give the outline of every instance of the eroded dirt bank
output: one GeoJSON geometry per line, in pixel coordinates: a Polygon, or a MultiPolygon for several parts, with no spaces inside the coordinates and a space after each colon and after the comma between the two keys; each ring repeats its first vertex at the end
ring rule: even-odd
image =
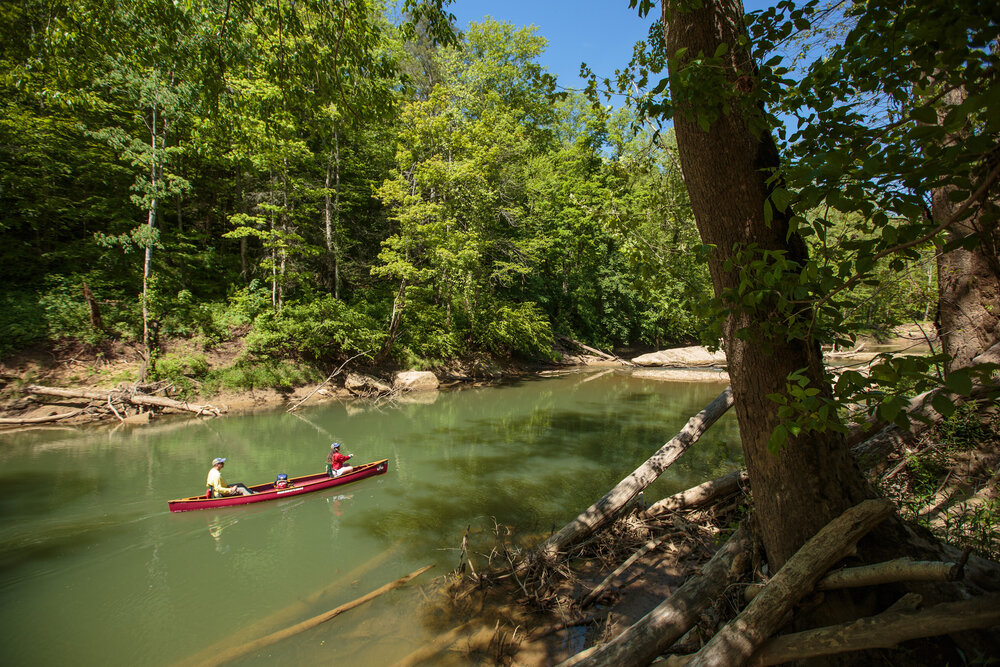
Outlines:
{"type": "MultiPolygon", "coordinates": [[[[30,350],[0,362],[0,417],[3,428],[30,427],[46,424],[76,425],[103,421],[145,423],[161,414],[183,414],[187,410],[145,406],[104,405],[108,400],[33,395],[27,390],[31,385],[146,394],[185,401],[207,407],[206,413],[240,414],[255,410],[345,400],[379,393],[371,388],[360,391],[345,386],[348,373],[363,374],[391,386],[393,374],[403,369],[351,363],[324,381],[279,388],[260,387],[238,390],[225,389],[210,391],[192,376],[184,390],[169,380],[137,385],[143,357],[137,347],[118,343],[95,349],[73,346],[30,350]]],[[[493,383],[521,375],[571,372],[578,369],[637,367],[633,372],[644,377],[666,381],[725,382],[724,355],[694,346],[657,351],[621,351],[619,356],[591,349],[557,349],[558,362],[542,364],[478,359],[456,361],[431,369],[443,389],[462,384],[493,383]]],[[[879,352],[887,349],[920,351],[927,349],[926,326],[901,328],[894,339],[880,342],[862,339],[855,350],[827,352],[831,364],[863,366],[879,352]]],[[[175,340],[164,345],[164,356],[198,355],[211,370],[232,367],[241,353],[240,340],[229,341],[205,350],[188,340],[175,340]]],[[[329,377],[336,368],[322,372],[329,377]]]]}

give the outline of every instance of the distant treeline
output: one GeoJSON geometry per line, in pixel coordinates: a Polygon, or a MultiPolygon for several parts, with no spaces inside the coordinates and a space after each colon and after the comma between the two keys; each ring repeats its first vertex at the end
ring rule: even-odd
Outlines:
{"type": "MultiPolygon", "coordinates": [[[[633,109],[603,107],[580,94],[562,92],[538,61],[546,42],[534,29],[487,21],[458,36],[434,4],[405,3],[403,17],[391,17],[380,2],[216,0],[23,0],[0,9],[0,279],[4,285],[0,315],[0,355],[40,342],[134,340],[154,352],[164,337],[194,337],[208,345],[236,336],[246,337],[246,355],[324,361],[368,351],[413,366],[469,355],[547,357],[557,333],[597,346],[660,346],[704,337],[714,328],[704,308],[712,289],[670,135],[645,132],[633,109]]],[[[896,270],[851,313],[859,327],[881,328],[909,317],[924,317],[935,290],[934,275],[913,261],[902,275],[896,270]]]]}

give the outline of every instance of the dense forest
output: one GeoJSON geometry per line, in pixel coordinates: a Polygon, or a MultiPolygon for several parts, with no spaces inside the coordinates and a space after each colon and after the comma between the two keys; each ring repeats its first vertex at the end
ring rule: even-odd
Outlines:
{"type": "MultiPolygon", "coordinates": [[[[551,358],[554,337],[565,336],[604,348],[719,340],[709,275],[669,126],[650,109],[651,94],[601,99],[594,91],[567,91],[538,64],[546,40],[534,30],[486,20],[460,33],[439,3],[201,1],[28,0],[2,3],[0,165],[3,307],[0,313],[0,355],[7,357],[31,345],[103,347],[118,340],[148,353],[150,373],[199,374],[198,355],[172,360],[162,352],[164,341],[185,337],[205,349],[234,338],[244,342],[240,364],[287,361],[322,365],[363,352],[381,363],[423,368],[461,357],[551,358]]],[[[937,279],[929,240],[904,258],[879,262],[838,312],[846,330],[886,330],[894,324],[933,317],[937,279]]],[[[849,207],[839,207],[829,236],[809,240],[827,268],[851,261],[850,250],[832,239],[878,235],[849,207]]],[[[642,92],[663,44],[657,21],[640,59],[607,86],[642,92]]]]}

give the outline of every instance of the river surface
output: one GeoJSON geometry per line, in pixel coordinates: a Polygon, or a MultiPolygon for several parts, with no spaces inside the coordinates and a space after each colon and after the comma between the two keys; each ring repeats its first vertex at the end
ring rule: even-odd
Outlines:
{"type": "MultiPolygon", "coordinates": [[[[521,380],[513,384],[438,392],[410,402],[329,404],[300,410],[298,417],[280,410],[214,419],[174,419],[136,428],[44,429],[0,434],[0,517],[0,617],[5,665],[172,665],[225,647],[239,631],[264,635],[342,605],[427,564],[436,566],[410,584],[306,632],[237,659],[231,664],[289,664],[300,661],[359,666],[392,664],[435,636],[422,614],[421,586],[457,567],[463,533],[471,526],[474,548],[489,551],[496,522],[542,538],[588,506],[652,454],[724,388],[723,384],[666,382],[634,377],[627,371],[616,370],[521,380]],[[201,493],[213,457],[226,457],[225,480],[253,484],[322,470],[333,439],[358,462],[388,458],[389,474],[300,497],[239,508],[169,513],[166,500],[201,493]]],[[[645,493],[647,503],[739,467],[741,455],[734,413],[729,413],[645,493]]]]}

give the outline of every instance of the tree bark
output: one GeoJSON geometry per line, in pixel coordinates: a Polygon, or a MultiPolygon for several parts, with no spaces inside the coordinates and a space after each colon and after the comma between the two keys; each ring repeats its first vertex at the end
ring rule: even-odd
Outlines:
{"type": "MultiPolygon", "coordinates": [[[[993,594],[957,602],[940,604],[921,611],[892,608],[878,615],[840,624],[777,637],[763,644],[747,664],[753,667],[764,667],[846,652],[883,648],[893,648],[903,641],[988,627],[1000,623],[1000,595],[993,594]]],[[[684,667],[692,662],[694,655],[669,657],[665,662],[666,667],[684,667]]]]}
{"type": "MultiPolygon", "coordinates": [[[[956,242],[973,235],[979,236],[972,249],[961,247],[939,254],[937,259],[938,281],[938,312],[937,323],[943,352],[948,355],[945,374],[974,365],[972,359],[1000,341],[1000,260],[1000,239],[996,218],[985,214],[984,207],[995,207],[996,203],[987,196],[984,206],[978,208],[970,215],[951,223],[946,231],[946,243],[956,242]]],[[[934,221],[940,223],[952,217],[964,202],[952,202],[949,197],[958,187],[950,186],[933,189],[931,210],[934,221]]],[[[937,111],[941,124],[952,109],[966,98],[965,90],[956,89],[945,94],[937,111]]],[[[952,145],[961,145],[965,132],[955,132],[946,141],[952,145]]]]}
{"type": "Polygon", "coordinates": [[[631,474],[620,482],[610,491],[543,543],[536,552],[543,561],[550,562],[567,547],[583,539],[608,522],[668,467],[716,421],[733,405],[733,394],[728,386],[712,403],[688,421],[683,429],[631,474]]]}
{"type": "MultiPolygon", "coordinates": [[[[779,167],[778,152],[766,128],[762,110],[749,97],[758,75],[742,40],[747,39],[741,0],[718,0],[695,9],[681,0],[663,0],[666,46],[670,61],[670,89],[675,108],[674,124],[684,175],[702,241],[714,248],[709,265],[716,295],[721,298],[740,288],[739,270],[725,264],[735,258],[734,248],[756,248],[783,253],[789,260],[806,260],[805,246],[798,234],[788,234],[787,212],[775,210],[770,222],[764,216],[774,184],[767,181],[779,167]],[[724,45],[726,87],[709,91],[689,83],[696,59],[722,52],[724,45]],[[725,95],[716,107],[706,110],[706,95],[725,95]],[[706,130],[699,126],[699,114],[703,124],[713,114],[706,130]]],[[[767,395],[786,393],[786,377],[803,368],[810,384],[828,398],[832,393],[824,375],[820,344],[811,340],[792,339],[768,329],[778,315],[762,307],[751,311],[733,305],[723,324],[723,337],[755,509],[755,519],[772,569],[776,571],[809,538],[832,519],[869,495],[863,477],[852,459],[843,436],[830,429],[791,437],[778,455],[768,452],[769,437],[779,423],[778,406],[767,395]]],[[[718,78],[716,68],[705,75],[718,78]]]]}
{"type": "Polygon", "coordinates": [[[150,237],[147,242],[144,252],[142,283],[141,308],[143,327],[143,345],[146,361],[141,368],[139,381],[143,383],[152,356],[150,334],[148,301],[149,297],[148,290],[151,273],[152,254],[153,250],[152,239],[152,230],[156,227],[158,214],[158,193],[162,168],[157,155],[158,145],[158,138],[162,144],[162,138],[158,137],[158,104],[154,101],[152,105],[150,129],[151,135],[151,152],[150,185],[152,194],[147,215],[147,226],[150,231],[150,237]]]}
{"type": "MultiPolygon", "coordinates": [[[[955,563],[935,561],[918,561],[908,558],[899,558],[891,561],[833,571],[822,578],[816,585],[816,590],[821,591],[848,588],[868,587],[888,583],[920,581],[925,582],[941,582],[958,580],[962,575],[962,566],[955,563]]],[[[744,590],[744,598],[750,601],[768,584],[762,583],[749,586],[744,590]]]]}
{"type": "Polygon", "coordinates": [[[101,317],[99,305],[87,283],[85,281],[82,285],[83,296],[88,306],[90,323],[92,329],[99,332],[103,330],[103,325],[101,317]]]}

